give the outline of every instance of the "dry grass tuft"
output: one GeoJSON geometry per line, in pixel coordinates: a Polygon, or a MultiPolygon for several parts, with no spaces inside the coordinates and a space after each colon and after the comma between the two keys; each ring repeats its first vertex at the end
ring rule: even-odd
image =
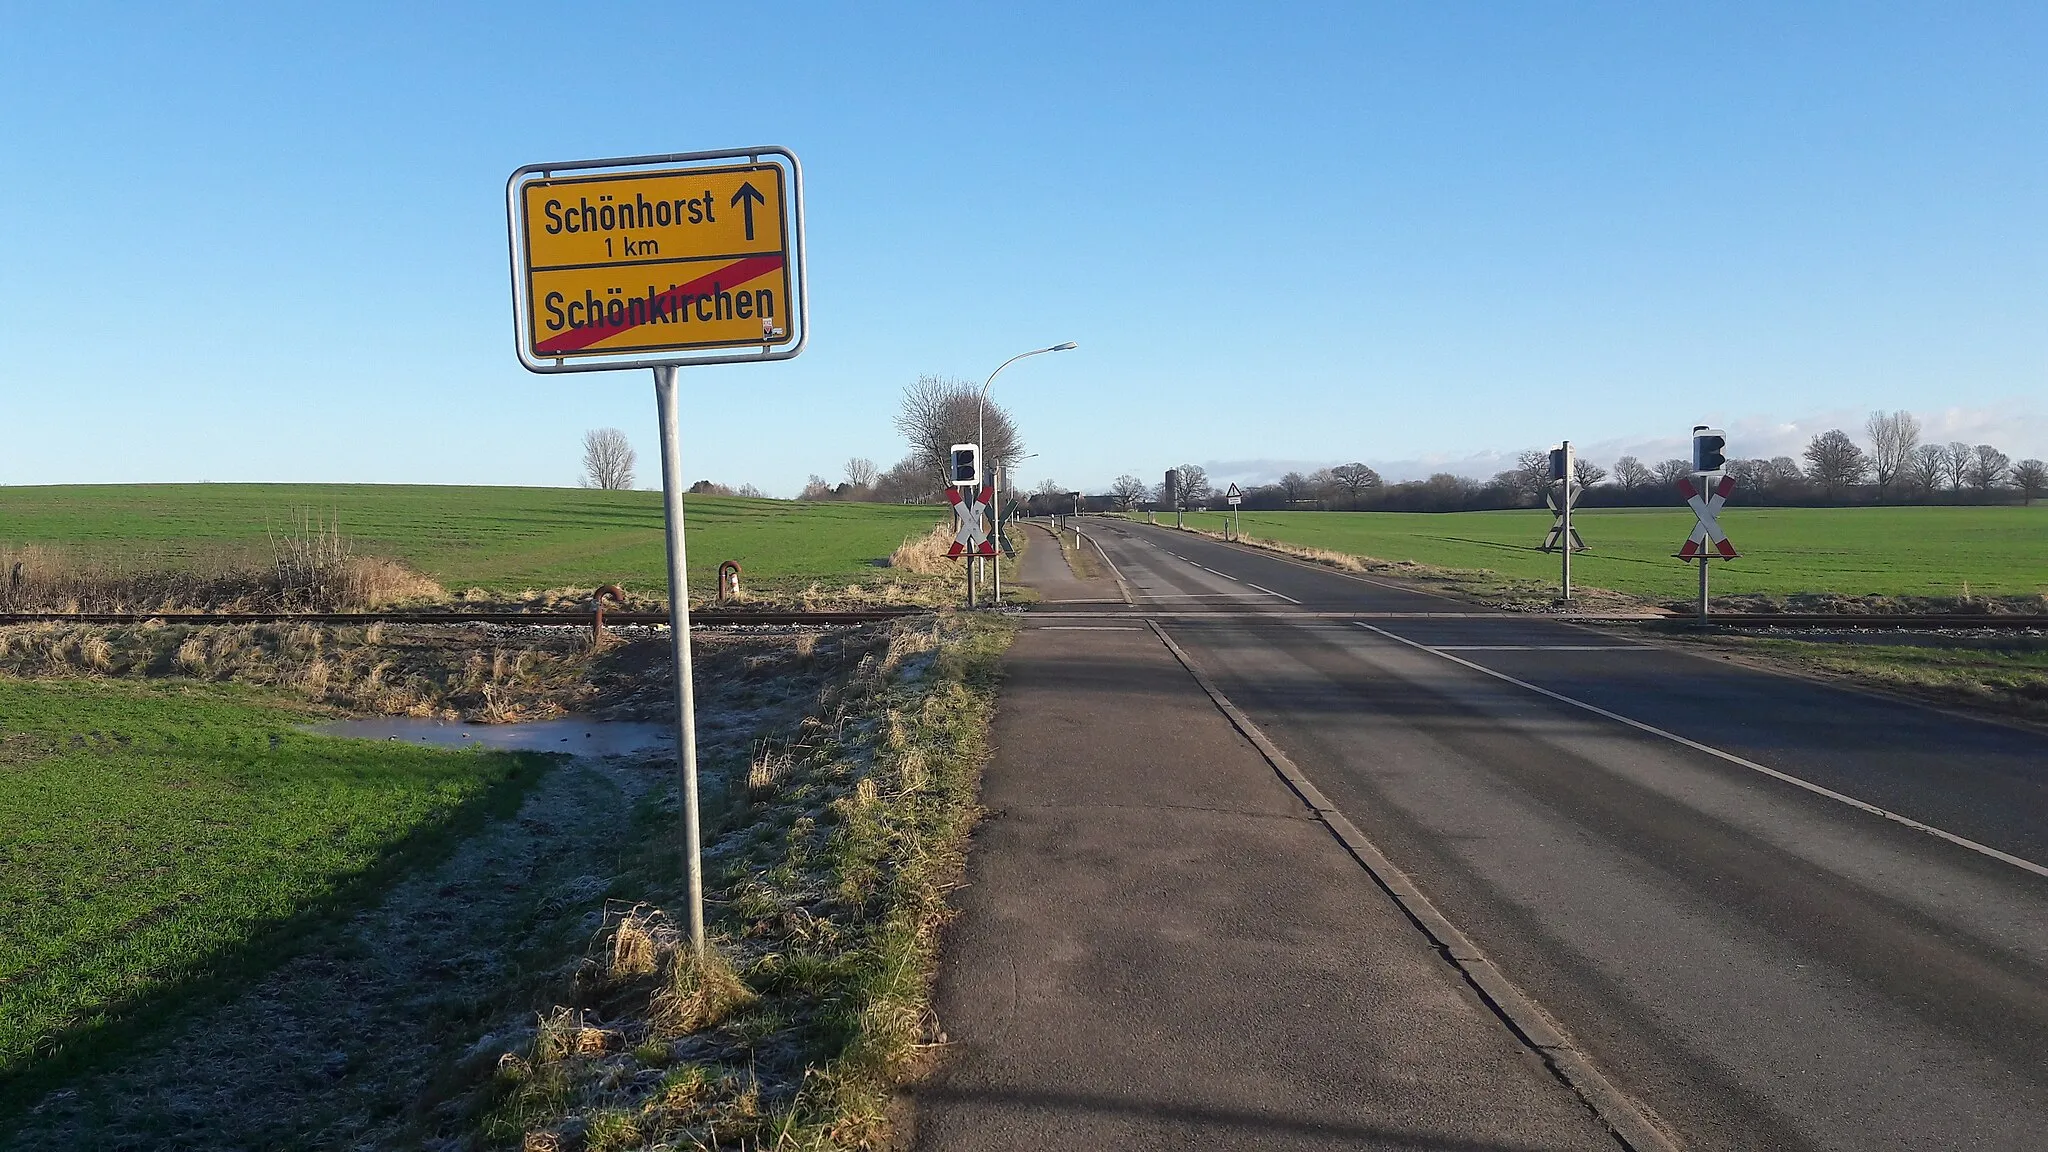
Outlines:
{"type": "Polygon", "coordinates": [[[394,560],[357,555],[337,530],[308,523],[304,531],[271,536],[273,556],[231,555],[197,559],[180,555],[111,555],[45,546],[0,547],[0,611],[43,612],[316,611],[365,611],[402,604],[446,601],[447,595],[439,585],[394,560]]]}
{"type": "Polygon", "coordinates": [[[683,1037],[718,1025],[757,999],[722,952],[713,947],[701,958],[679,943],[670,949],[666,984],[654,998],[651,1023],[656,1036],[683,1037]]]}
{"type": "Polygon", "coordinates": [[[890,555],[890,567],[921,575],[953,575],[961,561],[946,555],[955,540],[954,532],[950,526],[942,523],[934,526],[925,536],[908,538],[890,555]]]}

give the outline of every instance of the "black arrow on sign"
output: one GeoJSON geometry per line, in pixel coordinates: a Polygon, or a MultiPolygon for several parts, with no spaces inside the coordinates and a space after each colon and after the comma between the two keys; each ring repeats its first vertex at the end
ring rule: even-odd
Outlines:
{"type": "Polygon", "coordinates": [[[746,239],[750,241],[755,238],[754,207],[756,203],[765,204],[767,198],[750,183],[746,181],[731,199],[730,204],[743,206],[744,220],[746,239]]]}

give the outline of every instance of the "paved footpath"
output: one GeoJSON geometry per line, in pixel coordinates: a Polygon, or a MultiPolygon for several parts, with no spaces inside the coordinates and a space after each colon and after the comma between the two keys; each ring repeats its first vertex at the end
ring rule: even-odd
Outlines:
{"type": "MultiPolygon", "coordinates": [[[[1581,1102],[1488,1009],[1214,705],[1153,632],[1137,620],[1066,620],[1028,625],[1010,651],[982,800],[989,813],[976,835],[941,969],[938,1013],[951,1044],[944,1068],[916,1093],[920,1149],[1194,1148],[1605,1149],[1618,1145],[1581,1102]]],[[[1022,570],[1054,609],[1122,597],[1113,578],[1075,579],[1045,531],[1033,529],[1022,570]]]]}

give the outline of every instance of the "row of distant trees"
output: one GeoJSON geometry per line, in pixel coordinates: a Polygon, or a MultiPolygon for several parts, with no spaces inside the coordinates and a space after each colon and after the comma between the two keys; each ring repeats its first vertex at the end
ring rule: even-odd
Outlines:
{"type": "MultiPolygon", "coordinates": [[[[1963,504],[2029,503],[2048,492],[2048,466],[2038,459],[2015,460],[1991,444],[1922,443],[1920,423],[1909,411],[1873,412],[1865,424],[1862,443],[1840,428],[1814,435],[1799,457],[1729,459],[1726,470],[1737,480],[1739,502],[1754,504],[1819,505],[1931,503],[1963,504]]],[[[1388,485],[1368,465],[1355,462],[1309,473],[1291,472],[1276,483],[1243,489],[1243,508],[1264,509],[1439,511],[1515,508],[1540,505],[1550,484],[1548,449],[1532,449],[1519,455],[1516,465],[1483,482],[1446,472],[1421,480],[1388,485]]],[[[1582,504],[1594,506],[1660,505],[1677,502],[1676,483],[1691,472],[1691,461],[1676,458],[1650,463],[1626,454],[1607,468],[1583,456],[1576,460],[1576,479],[1583,488],[1582,504]]],[[[1125,474],[1096,502],[1122,508],[1173,506],[1173,494],[1125,474]]],[[[1194,509],[1220,504],[1220,494],[1198,466],[1181,465],[1180,507],[1194,509]]]]}
{"type": "MultiPolygon", "coordinates": [[[[1734,458],[1726,464],[1744,504],[2029,503],[2048,492],[2048,467],[2039,459],[2014,460],[1992,444],[1922,443],[1919,419],[1904,411],[1871,413],[1860,441],[1840,428],[1813,437],[1798,457],[1734,458]]],[[[1522,452],[1514,466],[1482,481],[1443,472],[1422,480],[1387,485],[1370,465],[1354,462],[1308,472],[1292,471],[1273,483],[1242,489],[1246,509],[1449,511],[1525,507],[1541,504],[1549,483],[1547,449],[1522,452]]],[[[975,441],[979,389],[973,382],[926,375],[906,389],[896,422],[911,450],[886,471],[864,456],[847,460],[837,481],[812,474],[798,499],[919,503],[937,501],[946,487],[950,445],[975,441]]],[[[1690,473],[1690,461],[1674,458],[1652,463],[1624,454],[1608,468],[1581,456],[1575,464],[1585,506],[1659,505],[1676,502],[1676,481],[1690,473]]],[[[1222,494],[1199,465],[1182,464],[1177,469],[1178,493],[1126,473],[1087,500],[1089,507],[1123,509],[1220,506],[1222,494]]],[[[605,428],[586,435],[585,484],[595,487],[631,487],[634,460],[622,432],[605,428]]],[[[981,413],[985,467],[1013,469],[1024,454],[1010,414],[991,401],[981,413]]],[[[1072,508],[1072,490],[1048,478],[1027,494],[1006,487],[1006,495],[1036,513],[1072,508]]],[[[699,481],[690,491],[758,497],[759,489],[699,481]]]]}

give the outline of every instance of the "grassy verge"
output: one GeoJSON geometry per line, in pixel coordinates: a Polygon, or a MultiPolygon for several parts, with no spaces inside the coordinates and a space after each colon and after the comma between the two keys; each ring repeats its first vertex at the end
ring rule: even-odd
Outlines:
{"type": "Polygon", "coordinates": [[[894,1089],[920,1072],[931,1036],[930,983],[946,893],[959,875],[994,698],[997,662],[1012,633],[999,619],[953,616],[879,629],[788,739],[765,742],[729,773],[707,837],[713,953],[697,961],[682,934],[673,840],[655,830],[673,827],[673,810],[657,806],[644,813],[647,851],[633,868],[586,959],[536,1022],[477,1052],[478,1085],[464,1106],[487,1146],[600,1151],[643,1147],[867,1147],[887,1140],[894,1089]]]}
{"type": "Polygon", "coordinates": [[[1938,704],[2035,721],[2048,721],[2048,649],[2013,636],[1979,641],[1935,639],[1925,643],[1893,644],[1819,639],[1809,640],[1748,636],[1696,638],[1687,642],[1867,687],[1879,688],[1938,704]]]}
{"type": "Polygon", "coordinates": [[[1083,542],[1077,545],[1073,532],[1064,530],[1058,533],[1061,551],[1070,569],[1077,578],[1088,579],[1105,575],[1093,548],[1083,542]]]}
{"type": "Polygon", "coordinates": [[[540,773],[537,759],[513,755],[456,753],[306,735],[298,712],[242,690],[188,683],[26,682],[0,677],[0,905],[9,911],[0,921],[0,1104],[91,1058],[179,1000],[187,1005],[205,987],[275,962],[308,929],[334,911],[351,906],[382,877],[444,843],[478,808],[499,807],[540,773]]]}

